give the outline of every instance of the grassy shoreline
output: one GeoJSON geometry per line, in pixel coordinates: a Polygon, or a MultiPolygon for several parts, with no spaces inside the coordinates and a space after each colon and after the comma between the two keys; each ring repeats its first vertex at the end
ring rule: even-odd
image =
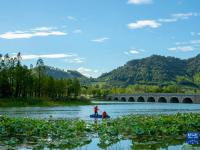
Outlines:
{"type": "Polygon", "coordinates": [[[72,106],[87,105],[91,105],[91,101],[90,100],[82,99],[77,99],[61,100],[55,100],[44,98],[3,98],[5,99],[0,99],[0,107],[38,107],[55,106],[72,106]]]}
{"type": "Polygon", "coordinates": [[[200,132],[200,113],[191,113],[179,114],[180,113],[172,115],[146,116],[142,115],[130,115],[111,120],[105,120],[99,123],[88,122],[81,120],[74,119],[72,120],[59,120],[45,119],[43,120],[27,118],[13,118],[2,116],[0,116],[0,145],[7,145],[14,146],[22,144],[30,144],[34,147],[38,147],[42,148],[46,147],[55,148],[73,148],[87,144],[89,144],[94,135],[97,135],[100,140],[98,144],[100,147],[105,148],[112,144],[117,142],[123,139],[127,139],[132,140],[136,143],[142,143],[157,142],[159,143],[164,142],[168,139],[184,140],[187,132],[190,131],[196,132],[200,132]]]}

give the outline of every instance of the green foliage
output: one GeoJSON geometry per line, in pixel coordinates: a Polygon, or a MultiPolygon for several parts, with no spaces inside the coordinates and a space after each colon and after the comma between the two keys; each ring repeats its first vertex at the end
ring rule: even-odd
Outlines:
{"type": "Polygon", "coordinates": [[[120,88],[114,87],[109,90],[109,93],[114,94],[132,94],[149,93],[199,93],[200,91],[199,89],[191,87],[180,85],[173,83],[175,84],[164,85],[166,86],[150,85],[140,85],[138,84],[134,85],[130,85],[127,87],[120,88]]]}
{"type": "Polygon", "coordinates": [[[198,85],[200,85],[200,73],[196,73],[194,76],[194,83],[198,85]]]}
{"type": "Polygon", "coordinates": [[[0,98],[6,98],[10,97],[21,98],[37,98],[44,97],[54,99],[63,99],[76,97],[80,95],[81,90],[81,86],[79,80],[75,78],[73,80],[69,79],[56,79],[52,77],[47,75],[45,71],[45,67],[44,63],[42,59],[38,59],[37,63],[36,64],[36,68],[30,68],[29,70],[27,66],[22,66],[21,61],[21,55],[19,52],[16,57],[12,58],[7,54],[4,56],[0,55],[0,98]]]}
{"type": "Polygon", "coordinates": [[[105,82],[110,85],[117,87],[126,87],[130,85],[138,84],[143,85],[141,84],[150,85],[158,85],[166,83],[168,84],[172,82],[177,82],[177,84],[193,86],[193,87],[197,87],[196,83],[197,84],[199,83],[198,74],[200,71],[200,55],[190,59],[184,60],[172,57],[166,57],[157,55],[153,55],[151,56],[146,58],[134,60],[132,60],[128,62],[123,66],[113,70],[113,71],[104,74],[100,76],[97,80],[100,82],[105,82]],[[193,82],[193,75],[195,78],[195,82],[193,82]]]}
{"type": "Polygon", "coordinates": [[[126,116],[111,120],[104,120],[98,124],[96,123],[87,122],[82,120],[52,120],[51,118],[43,120],[39,119],[21,118],[10,118],[3,116],[0,117],[0,145],[5,145],[16,146],[22,144],[27,144],[36,149],[44,149],[45,146],[54,149],[70,149],[86,144],[90,143],[93,135],[98,135],[99,141],[98,146],[105,149],[109,146],[123,139],[129,139],[134,141],[134,146],[137,146],[137,143],[147,143],[156,142],[160,143],[169,139],[175,140],[176,139],[185,139],[186,133],[190,131],[200,132],[200,113],[188,113],[182,114],[178,113],[173,115],[154,115],[156,116],[132,115],[126,116]]]}
{"type": "Polygon", "coordinates": [[[33,145],[33,148],[38,149],[38,148],[42,149],[46,146],[50,148],[52,147],[55,148],[66,148],[70,149],[86,144],[90,140],[86,134],[87,127],[85,126],[85,122],[76,120],[38,120],[26,118],[14,118],[0,117],[0,144],[8,145],[13,146],[21,144],[25,142],[29,144],[33,145]]]}
{"type": "Polygon", "coordinates": [[[108,122],[100,124],[98,128],[100,132],[99,131],[100,136],[107,134],[108,137],[113,137],[113,134],[116,134],[115,137],[120,137],[124,139],[134,139],[135,142],[156,141],[162,140],[166,138],[171,137],[181,138],[183,139],[188,131],[192,131],[199,132],[200,130],[200,114],[196,114],[188,113],[190,114],[185,114],[165,115],[149,116],[135,115],[131,115],[123,117],[118,118],[108,122]]]}

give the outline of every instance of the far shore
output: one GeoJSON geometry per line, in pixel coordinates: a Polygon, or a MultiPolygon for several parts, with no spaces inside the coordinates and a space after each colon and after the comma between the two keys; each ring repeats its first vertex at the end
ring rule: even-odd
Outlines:
{"type": "Polygon", "coordinates": [[[0,107],[38,107],[55,106],[73,106],[86,105],[90,105],[92,104],[90,100],[86,99],[67,99],[57,100],[45,98],[0,98],[0,107]]]}

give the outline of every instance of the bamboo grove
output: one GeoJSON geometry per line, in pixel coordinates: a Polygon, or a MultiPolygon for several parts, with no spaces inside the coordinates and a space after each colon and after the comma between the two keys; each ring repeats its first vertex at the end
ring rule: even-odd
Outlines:
{"type": "Polygon", "coordinates": [[[11,97],[16,98],[39,98],[41,97],[58,99],[65,98],[77,97],[80,93],[81,88],[80,83],[78,79],[56,79],[47,75],[45,72],[45,66],[43,60],[40,58],[37,60],[36,65],[34,68],[31,64],[29,68],[21,63],[22,58],[20,53],[19,53],[14,57],[10,57],[8,54],[4,55],[4,56],[0,54],[0,97],[3,98],[7,98],[11,97]]]}

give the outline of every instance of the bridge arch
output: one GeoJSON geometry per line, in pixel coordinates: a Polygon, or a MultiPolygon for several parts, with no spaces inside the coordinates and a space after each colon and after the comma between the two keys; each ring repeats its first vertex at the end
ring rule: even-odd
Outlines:
{"type": "Polygon", "coordinates": [[[164,97],[160,97],[158,100],[159,103],[167,103],[167,99],[164,97]]]}
{"type": "Polygon", "coordinates": [[[129,97],[128,101],[131,102],[135,102],[135,99],[133,97],[129,97]]]}
{"type": "Polygon", "coordinates": [[[187,97],[183,99],[182,103],[193,103],[192,99],[187,97]]]}
{"type": "Polygon", "coordinates": [[[116,98],[115,96],[114,101],[118,101],[119,100],[117,96],[116,98]]]}
{"type": "Polygon", "coordinates": [[[141,95],[139,98],[138,96],[137,102],[145,102],[145,100],[141,95]]]}
{"type": "Polygon", "coordinates": [[[140,102],[148,102],[152,101],[153,102],[155,100],[155,102],[162,103],[195,103],[200,104],[200,94],[194,94],[176,93],[142,93],[140,94],[110,94],[106,95],[106,99],[108,100],[115,101],[124,101],[129,102],[127,101],[140,102]],[[150,97],[153,97],[154,99],[154,100],[150,100],[150,97]],[[125,98],[122,98],[123,97],[125,98]]]}
{"type": "Polygon", "coordinates": [[[121,97],[121,99],[120,100],[125,102],[126,100],[126,98],[125,97],[121,97]]]}
{"type": "Polygon", "coordinates": [[[148,97],[147,102],[155,102],[155,98],[153,97],[148,97]]]}
{"type": "Polygon", "coordinates": [[[179,103],[179,99],[177,97],[173,97],[170,99],[170,103],[179,103]]]}

